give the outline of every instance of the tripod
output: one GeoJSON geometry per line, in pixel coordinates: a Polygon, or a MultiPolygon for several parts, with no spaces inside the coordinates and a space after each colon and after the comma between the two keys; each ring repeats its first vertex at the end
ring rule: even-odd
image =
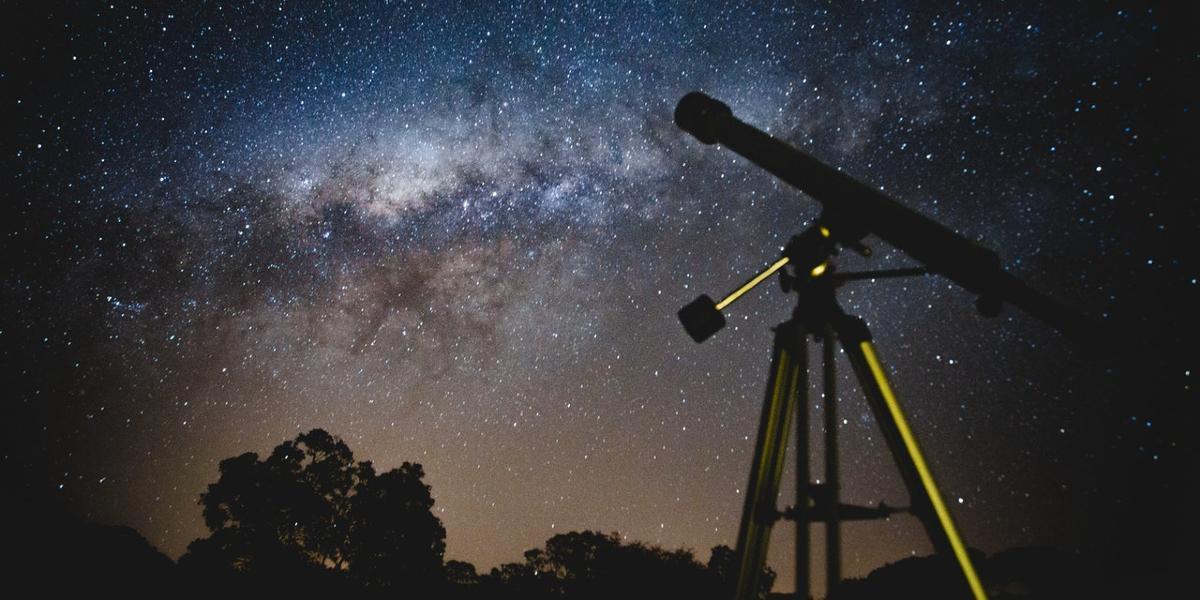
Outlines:
{"type": "Polygon", "coordinates": [[[955,556],[971,594],[978,599],[987,597],[875,351],[870,333],[863,320],[845,313],[836,300],[836,288],[850,280],[911,276],[927,273],[924,268],[837,274],[828,261],[836,249],[829,230],[821,223],[792,238],[781,259],[717,304],[704,295],[680,311],[680,318],[693,338],[700,342],[725,324],[719,311],[790,262],[796,275],[781,272],[785,291],[797,291],[798,301],[791,319],[775,327],[771,365],[737,545],[739,568],[735,599],[748,600],[758,597],[760,576],[766,557],[772,525],[781,518],[797,522],[795,574],[797,598],[808,598],[809,584],[810,523],[823,522],[826,527],[826,571],[830,592],[840,579],[840,525],[841,521],[885,518],[900,510],[881,504],[876,507],[853,506],[840,503],[837,455],[836,390],[834,340],[841,342],[911,498],[907,511],[917,516],[937,553],[955,556]],[[808,424],[808,339],[810,335],[823,343],[825,454],[825,484],[810,484],[808,424]],[[796,505],[780,513],[776,507],[791,419],[797,420],[796,505]]]}
{"type": "Polygon", "coordinates": [[[869,332],[862,320],[844,314],[833,295],[837,285],[856,278],[914,275],[925,270],[834,275],[828,261],[836,249],[835,243],[868,254],[861,240],[872,233],[902,251],[933,272],[944,276],[977,295],[976,307],[983,316],[996,316],[1006,302],[1041,320],[1088,348],[1102,347],[1104,326],[1037,292],[1003,269],[999,255],[893,200],[874,187],[861,182],[733,116],[731,107],[702,93],[685,94],[675,108],[674,123],[704,144],[721,144],[810,196],[824,207],[817,225],[792,238],[783,257],[718,303],[703,295],[679,311],[680,320],[695,341],[701,342],[726,324],[721,309],[790,263],[796,275],[784,277],[785,289],[796,289],[800,299],[791,320],[777,326],[769,381],[738,541],[739,573],[737,599],[754,598],[772,524],[781,517],[797,520],[797,590],[806,598],[808,586],[807,554],[810,522],[825,522],[827,529],[829,582],[840,579],[840,521],[886,516],[895,510],[882,505],[873,509],[841,505],[837,494],[836,425],[830,418],[834,396],[833,339],[841,341],[911,497],[909,511],[919,518],[937,552],[954,556],[975,599],[987,598],[875,351],[869,332]],[[826,415],[826,484],[816,487],[808,482],[807,342],[810,335],[824,341],[826,415]],[[791,415],[797,415],[800,444],[796,506],[781,514],[775,507],[791,415]]]}

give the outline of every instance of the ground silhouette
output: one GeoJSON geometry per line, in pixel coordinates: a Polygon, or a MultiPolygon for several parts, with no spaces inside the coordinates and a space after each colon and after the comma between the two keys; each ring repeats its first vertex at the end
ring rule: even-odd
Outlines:
{"type": "MultiPolygon", "coordinates": [[[[210,535],[194,541],[176,565],[131,528],[82,522],[46,498],[8,498],[7,513],[26,517],[15,520],[11,540],[17,551],[4,573],[7,584],[52,597],[83,593],[133,597],[192,597],[203,598],[287,595],[398,598],[571,600],[675,598],[730,599],[737,568],[735,551],[724,545],[713,547],[705,564],[690,549],[668,549],[624,538],[616,532],[574,531],[553,536],[541,547],[525,551],[522,561],[507,563],[480,574],[472,563],[445,559],[445,529],[433,513],[434,500],[420,464],[408,463],[379,474],[369,462],[358,462],[342,440],[316,428],[276,447],[265,460],[250,452],[220,462],[218,479],[198,499],[210,535]]],[[[991,598],[1138,597],[1133,586],[1105,586],[1122,580],[1122,574],[1099,569],[1103,556],[1047,547],[1011,549],[988,557],[971,551],[991,598]]],[[[828,600],[875,598],[967,598],[953,559],[934,556],[906,558],[881,567],[864,577],[845,580],[828,600]]],[[[759,598],[780,598],[770,592],[776,574],[765,567],[759,598]]],[[[1158,589],[1143,579],[1136,589],[1158,589]]]]}

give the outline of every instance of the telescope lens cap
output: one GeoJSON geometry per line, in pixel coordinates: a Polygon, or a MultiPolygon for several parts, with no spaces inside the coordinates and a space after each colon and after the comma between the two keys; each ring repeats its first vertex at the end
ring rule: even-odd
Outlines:
{"type": "Polygon", "coordinates": [[[674,114],[675,123],[682,129],[690,133],[700,141],[706,144],[716,143],[721,124],[727,119],[732,118],[732,112],[729,106],[700,92],[691,92],[684,96],[677,105],[674,114]]]}

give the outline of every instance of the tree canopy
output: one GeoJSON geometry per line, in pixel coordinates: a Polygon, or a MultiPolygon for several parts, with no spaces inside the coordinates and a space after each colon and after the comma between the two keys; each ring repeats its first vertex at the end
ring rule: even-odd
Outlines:
{"type": "MultiPolygon", "coordinates": [[[[707,565],[698,561],[689,549],[668,550],[638,542],[626,543],[618,534],[587,531],[560,534],[524,554],[524,562],[504,564],[481,576],[470,563],[444,560],[446,530],[432,511],[434,502],[422,465],[408,462],[379,474],[369,461],[358,462],[344,441],[318,428],[276,446],[265,459],[248,452],[219,462],[219,480],[209,485],[199,500],[210,536],[193,541],[179,563],[181,574],[200,589],[271,593],[344,593],[392,596],[400,592],[420,597],[471,598],[571,599],[688,597],[702,599],[727,597],[736,575],[734,552],[726,546],[716,546],[707,565]]],[[[761,597],[765,597],[774,580],[774,573],[765,567],[761,597]]]]}
{"type": "Polygon", "coordinates": [[[254,452],[223,460],[219,467],[220,478],[200,496],[204,519],[212,535],[193,542],[179,564],[192,572],[274,578],[282,574],[345,575],[367,588],[422,587],[443,579],[445,528],[432,511],[434,502],[421,465],[406,462],[397,468],[378,475],[370,462],[356,462],[347,444],[319,428],[278,445],[264,461],[254,452]]]}
{"type": "MultiPolygon", "coordinates": [[[[492,570],[488,581],[501,597],[595,599],[604,598],[649,598],[682,597],[703,599],[727,598],[732,592],[736,573],[733,562],[734,551],[725,546],[715,546],[707,565],[700,563],[689,549],[668,550],[638,542],[624,543],[617,533],[605,534],[591,531],[556,534],[543,547],[526,551],[525,562],[504,564],[492,570]]],[[[776,574],[768,567],[764,567],[761,597],[765,597],[773,583],[776,574]]]]}

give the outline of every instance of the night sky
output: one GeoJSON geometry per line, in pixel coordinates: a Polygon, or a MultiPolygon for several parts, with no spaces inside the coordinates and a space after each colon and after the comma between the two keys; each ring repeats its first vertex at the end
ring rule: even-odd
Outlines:
{"type": "MultiPolygon", "coordinates": [[[[1051,296],[1128,333],[1091,357],[1040,322],[1009,308],[995,320],[978,317],[970,294],[938,277],[854,283],[840,293],[846,309],[867,319],[967,543],[988,553],[1029,544],[1114,548],[1183,531],[1175,510],[1194,498],[1194,448],[1184,403],[1195,401],[1195,351],[1167,351],[1193,332],[1198,273],[1183,251],[1196,232],[1197,194],[1180,183],[1194,161],[1197,55],[1190,43],[1194,17],[1131,3],[958,3],[918,10],[899,2],[718,5],[714,3],[362,3],[250,2],[129,5],[122,3],[56,9],[6,6],[2,93],[5,134],[3,342],[7,487],[91,521],[130,525],[173,559],[205,532],[197,500],[224,458],[269,448],[315,426],[325,428],[381,469],[422,462],[447,531],[447,556],[487,570],[558,533],[591,528],[706,556],[714,544],[734,545],[770,354],[770,327],[788,317],[793,300],[769,284],[730,307],[730,326],[701,346],[687,338],[674,313],[701,292],[718,297],[776,258],[784,242],[817,217],[820,205],[722,147],[703,145],[674,126],[671,113],[682,94],[699,89],[731,105],[735,114],[999,252],[1009,270],[1051,296]],[[1146,532],[1131,515],[1149,506],[1165,527],[1146,532]]],[[[843,361],[840,366],[844,498],[855,503],[908,503],[876,427],[843,361]]],[[[847,575],[932,549],[914,518],[899,515],[889,521],[845,526],[847,575]]],[[[910,267],[905,255],[871,238],[873,259],[843,253],[840,269],[910,267]]],[[[771,551],[780,590],[792,589],[790,527],[779,526],[771,551]]]]}

